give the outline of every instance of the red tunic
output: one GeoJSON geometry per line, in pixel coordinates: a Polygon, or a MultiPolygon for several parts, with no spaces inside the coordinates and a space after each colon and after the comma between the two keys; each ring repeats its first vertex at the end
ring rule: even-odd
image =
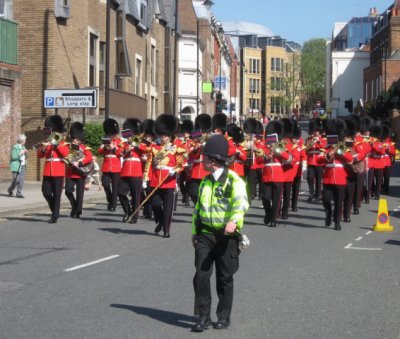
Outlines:
{"type": "Polygon", "coordinates": [[[58,177],[65,177],[65,164],[63,158],[69,154],[69,146],[65,142],[61,141],[57,146],[51,144],[47,145],[43,152],[39,149],[37,152],[37,156],[40,158],[45,158],[45,162],[43,172],[43,176],[58,177]]]}
{"type": "Polygon", "coordinates": [[[293,143],[290,139],[285,139],[286,146],[286,150],[289,154],[289,159],[285,161],[283,161],[283,164],[282,169],[283,167],[284,182],[292,182],[296,173],[297,168],[294,165],[299,163],[300,154],[297,148],[297,145],[293,143]]]}
{"type": "MultiPolygon", "coordinates": [[[[323,176],[323,184],[330,185],[347,185],[347,172],[345,166],[346,163],[350,164],[353,160],[353,156],[351,152],[347,151],[342,155],[338,155],[336,154],[332,157],[328,159],[324,156],[320,156],[318,160],[321,165],[325,165],[323,176]]],[[[333,146],[331,146],[326,149],[327,155],[333,146]]]]}
{"type": "MultiPolygon", "coordinates": [[[[79,160],[79,166],[82,167],[87,165],[91,163],[92,161],[92,153],[90,149],[85,145],[80,143],[79,148],[83,154],[83,158],[79,160]]],[[[85,178],[71,166],[66,166],[66,177],[71,178],[85,178]]]]}
{"type": "Polygon", "coordinates": [[[120,159],[122,155],[123,147],[121,146],[122,140],[116,137],[111,139],[110,147],[106,147],[103,145],[98,149],[98,153],[104,158],[101,171],[104,173],[117,173],[121,172],[121,161],[120,159]]]}
{"type": "Polygon", "coordinates": [[[270,147],[264,146],[263,151],[264,149],[265,155],[257,158],[256,160],[258,164],[263,164],[262,179],[263,183],[274,182],[284,182],[283,170],[282,166],[282,162],[289,159],[290,155],[288,152],[284,151],[279,154],[272,154],[270,147]]]}
{"type": "Polygon", "coordinates": [[[138,147],[133,148],[132,149],[128,143],[124,143],[123,150],[122,152],[123,156],[123,161],[121,173],[121,177],[143,177],[143,169],[141,157],[144,151],[146,151],[147,147],[145,144],[141,143],[138,147]]]}
{"type": "Polygon", "coordinates": [[[316,140],[315,142],[314,137],[311,137],[307,138],[306,144],[307,146],[306,150],[307,156],[307,165],[316,166],[322,166],[318,161],[318,157],[319,159],[321,151],[325,150],[327,144],[327,140],[320,136],[316,138],[315,136],[316,140]]]}
{"type": "Polygon", "coordinates": [[[189,157],[189,161],[192,165],[191,175],[191,179],[198,179],[196,180],[202,179],[210,173],[204,169],[203,160],[203,156],[201,153],[201,147],[199,146],[191,150],[189,157]]]}
{"type": "Polygon", "coordinates": [[[245,173],[244,169],[245,161],[247,160],[247,156],[246,151],[242,145],[238,145],[240,146],[236,146],[236,155],[234,160],[231,166],[230,165],[230,169],[237,173],[239,176],[244,177],[245,173]]]}

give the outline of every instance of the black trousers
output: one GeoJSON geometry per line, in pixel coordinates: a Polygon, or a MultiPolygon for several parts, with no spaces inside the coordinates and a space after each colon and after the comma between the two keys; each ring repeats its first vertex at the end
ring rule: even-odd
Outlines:
{"type": "Polygon", "coordinates": [[[347,184],[345,187],[345,194],[343,208],[343,217],[346,218],[350,218],[351,208],[353,204],[354,200],[354,195],[356,194],[357,176],[355,175],[349,175],[347,179],[347,184]]]}
{"type": "Polygon", "coordinates": [[[321,192],[322,180],[323,172],[323,168],[322,166],[318,166],[308,165],[307,174],[307,180],[309,188],[309,193],[311,197],[315,197],[320,198],[321,192]]]}
{"type": "Polygon", "coordinates": [[[199,187],[202,180],[203,179],[190,179],[189,185],[188,188],[188,192],[192,201],[195,206],[196,204],[198,199],[199,187]]]}
{"type": "Polygon", "coordinates": [[[85,178],[66,178],[65,190],[65,194],[68,199],[70,202],[72,210],[75,211],[76,216],[77,215],[81,215],[82,214],[82,210],[84,194],[85,178]],[[76,196],[74,196],[75,188],[76,186],[76,196]]]}
{"type": "Polygon", "coordinates": [[[281,199],[283,182],[269,182],[263,184],[263,190],[262,199],[263,205],[265,212],[266,217],[269,221],[276,222],[278,216],[280,211],[281,199]]]}
{"type": "Polygon", "coordinates": [[[368,171],[368,190],[369,198],[374,192],[374,196],[379,199],[381,191],[382,182],[383,174],[383,169],[371,168],[368,171]],[[373,186],[373,181],[375,181],[374,185],[373,186]]]}
{"type": "Polygon", "coordinates": [[[108,202],[108,206],[112,208],[116,208],[117,204],[118,193],[118,189],[120,178],[120,173],[106,172],[105,174],[103,171],[102,178],[102,185],[103,185],[106,196],[107,202],[108,202]]]}
{"type": "Polygon", "coordinates": [[[364,183],[365,177],[365,173],[357,173],[356,176],[356,184],[354,196],[353,201],[354,210],[358,210],[359,209],[361,205],[361,201],[363,197],[364,183]]]}
{"type": "Polygon", "coordinates": [[[216,273],[216,286],[218,298],[218,303],[216,312],[218,319],[229,319],[231,314],[233,299],[233,276],[239,267],[239,259],[238,238],[221,235],[199,234],[195,249],[195,263],[196,272],[193,279],[193,283],[195,296],[194,311],[194,315],[210,315],[211,309],[211,294],[210,279],[212,274],[214,262],[216,273]]]}
{"type": "MultiPolygon", "coordinates": [[[[119,185],[118,190],[118,195],[120,202],[125,214],[130,214],[128,213],[135,211],[139,207],[142,188],[142,177],[120,177],[119,185]],[[131,201],[129,201],[128,196],[129,191],[131,196],[131,201]]],[[[137,220],[138,218],[139,210],[132,219],[137,220]]]]}
{"type": "Polygon", "coordinates": [[[282,211],[281,213],[283,217],[287,217],[290,205],[290,199],[292,187],[293,182],[284,182],[283,185],[283,190],[282,194],[283,198],[282,207],[282,211]]]}
{"type": "MultiPolygon", "coordinates": [[[[261,180],[262,176],[262,171],[259,169],[249,169],[247,173],[247,178],[246,176],[247,182],[247,191],[249,202],[251,202],[253,198],[255,198],[257,194],[257,184],[259,184],[261,188],[262,188],[261,180]]],[[[258,194],[261,195],[262,190],[258,194]]]]}
{"type": "Polygon", "coordinates": [[[293,181],[292,188],[291,204],[292,210],[296,209],[298,204],[298,200],[299,194],[301,187],[301,176],[297,177],[295,177],[293,181]]]}
{"type": "Polygon", "coordinates": [[[52,218],[58,219],[59,215],[61,199],[62,190],[64,179],[64,177],[58,177],[44,176],[42,183],[42,193],[47,202],[52,213],[52,218]]]}
{"type": "Polygon", "coordinates": [[[170,229],[173,211],[174,203],[174,193],[175,189],[171,188],[164,189],[160,188],[153,194],[152,201],[152,206],[154,214],[155,221],[157,224],[161,223],[163,228],[164,233],[170,233],[170,229]]]}
{"type": "Polygon", "coordinates": [[[185,169],[179,173],[178,181],[180,190],[183,198],[183,202],[189,202],[189,187],[190,177],[188,174],[187,170],[185,169]]]}
{"type": "Polygon", "coordinates": [[[342,208],[344,200],[345,192],[345,185],[324,185],[322,199],[327,219],[332,219],[332,208],[331,201],[334,200],[334,205],[333,218],[334,222],[340,222],[342,213],[342,208]]]}
{"type": "Polygon", "coordinates": [[[382,193],[387,194],[389,194],[389,187],[391,172],[392,166],[386,166],[383,170],[383,180],[382,189],[382,193]]]}
{"type": "MultiPolygon", "coordinates": [[[[143,206],[143,216],[149,219],[151,219],[153,213],[151,205],[151,198],[146,201],[146,202],[143,206]]],[[[147,181],[147,186],[145,190],[142,190],[141,199],[141,201],[144,201],[148,195],[152,190],[151,186],[150,188],[150,183],[151,182],[147,181]]]]}

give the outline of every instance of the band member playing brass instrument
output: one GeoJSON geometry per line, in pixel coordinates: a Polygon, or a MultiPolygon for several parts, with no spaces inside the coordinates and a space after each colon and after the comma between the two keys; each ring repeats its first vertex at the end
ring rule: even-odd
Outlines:
{"type": "Polygon", "coordinates": [[[43,172],[42,193],[47,202],[52,213],[48,223],[56,223],[59,217],[61,198],[62,191],[65,174],[65,165],[63,159],[65,157],[69,154],[69,147],[65,144],[63,136],[64,130],[63,122],[61,116],[56,115],[46,117],[44,124],[46,129],[50,130],[52,133],[49,137],[48,142],[42,144],[37,150],[37,154],[38,158],[44,158],[45,162],[43,172]]]}
{"type": "Polygon", "coordinates": [[[72,210],[69,215],[73,218],[80,218],[82,212],[85,182],[86,176],[93,170],[92,153],[89,147],[84,144],[85,137],[83,124],[79,122],[74,122],[70,127],[70,138],[69,151],[70,153],[64,159],[64,161],[67,165],[66,170],[65,194],[70,202],[72,210]],[[73,194],[76,187],[76,198],[73,194]]]}
{"type": "MultiPolygon", "coordinates": [[[[180,172],[179,177],[179,187],[182,194],[182,203],[186,206],[190,206],[189,199],[190,201],[189,190],[190,177],[192,166],[191,162],[185,162],[184,169],[180,172]]],[[[181,146],[185,149],[187,154],[189,154],[197,144],[191,137],[194,127],[194,123],[190,120],[183,120],[180,129],[180,133],[182,134],[183,142],[181,146]]]]}
{"type": "Polygon", "coordinates": [[[98,150],[99,154],[104,157],[101,172],[102,170],[102,183],[106,196],[108,205],[107,207],[108,211],[114,211],[116,210],[118,194],[118,187],[120,178],[121,166],[121,159],[122,153],[121,140],[118,136],[119,128],[117,121],[108,117],[103,123],[103,127],[106,137],[107,138],[103,138],[103,143],[98,150]]]}
{"type": "Polygon", "coordinates": [[[230,124],[228,127],[228,136],[231,137],[236,149],[236,153],[231,164],[229,168],[235,172],[243,179],[245,178],[245,163],[247,159],[247,150],[245,147],[244,136],[243,132],[240,127],[235,124],[230,124]]]}

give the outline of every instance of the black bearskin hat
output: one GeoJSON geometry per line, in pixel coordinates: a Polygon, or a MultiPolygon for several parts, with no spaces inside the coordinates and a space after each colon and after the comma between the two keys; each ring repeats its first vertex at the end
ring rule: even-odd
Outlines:
{"type": "Polygon", "coordinates": [[[257,121],[256,134],[258,136],[263,136],[264,132],[264,128],[262,123],[259,121],[257,121]]]}
{"type": "Polygon", "coordinates": [[[54,132],[63,133],[64,131],[64,127],[63,122],[61,116],[57,115],[54,115],[46,117],[44,124],[45,127],[47,128],[51,128],[51,131],[54,132]]]}
{"type": "Polygon", "coordinates": [[[283,138],[292,138],[294,126],[292,120],[287,118],[282,118],[281,121],[283,125],[283,138]]]}
{"type": "Polygon", "coordinates": [[[119,133],[119,126],[117,121],[111,118],[107,118],[103,123],[103,127],[104,131],[107,136],[115,135],[119,133]]]}
{"type": "Polygon", "coordinates": [[[223,113],[217,113],[213,115],[212,120],[212,130],[215,131],[216,129],[220,129],[223,133],[224,132],[227,130],[227,116],[223,113]]]}
{"type": "Polygon", "coordinates": [[[239,144],[243,142],[244,140],[244,134],[241,128],[239,127],[235,124],[230,124],[228,127],[227,132],[228,134],[232,139],[235,144],[239,144]]]}
{"type": "Polygon", "coordinates": [[[70,134],[71,140],[76,139],[78,139],[82,141],[85,139],[84,125],[80,122],[75,122],[71,124],[70,129],[70,134]]]}
{"type": "Polygon", "coordinates": [[[212,135],[207,141],[203,149],[203,154],[212,157],[225,161],[227,160],[228,156],[228,142],[223,135],[212,135]]]}
{"type": "Polygon", "coordinates": [[[127,119],[123,124],[123,130],[130,129],[134,135],[136,135],[140,134],[140,125],[141,123],[139,119],[135,118],[129,118],[131,119],[127,119]]]}
{"type": "Polygon", "coordinates": [[[212,130],[212,121],[211,116],[205,113],[202,113],[198,115],[195,120],[195,130],[201,130],[201,132],[205,132],[205,133],[213,131],[212,130]]]}
{"type": "Polygon", "coordinates": [[[383,140],[388,138],[389,136],[390,138],[391,133],[390,126],[388,124],[384,123],[382,123],[382,128],[381,139],[383,140]]]}
{"type": "Polygon", "coordinates": [[[278,138],[280,141],[283,137],[283,127],[284,129],[283,123],[279,120],[273,120],[268,123],[265,129],[265,135],[275,134],[275,132],[278,136],[278,138]]]}
{"type": "Polygon", "coordinates": [[[181,133],[192,133],[194,128],[194,125],[192,121],[190,120],[184,120],[180,126],[180,129],[181,133]]]}
{"type": "Polygon", "coordinates": [[[361,133],[365,133],[365,132],[369,131],[372,126],[373,121],[372,120],[369,116],[364,116],[366,117],[361,117],[360,122],[360,131],[361,133]]]}
{"type": "Polygon", "coordinates": [[[294,126],[293,131],[292,138],[297,139],[299,139],[301,136],[301,130],[299,125],[297,121],[296,120],[292,121],[294,122],[294,126]]]}
{"type": "Polygon", "coordinates": [[[380,139],[382,134],[382,127],[378,125],[373,125],[370,129],[370,136],[375,138],[380,139]]]}
{"type": "Polygon", "coordinates": [[[344,120],[346,124],[346,136],[353,138],[354,138],[355,135],[357,131],[356,128],[356,123],[354,118],[350,117],[344,120]]]}
{"type": "Polygon", "coordinates": [[[243,131],[248,134],[255,134],[257,129],[257,121],[255,118],[251,117],[245,120],[243,126],[243,131]]]}
{"type": "Polygon", "coordinates": [[[155,133],[158,135],[165,135],[170,137],[174,136],[178,129],[179,122],[177,118],[173,115],[164,113],[158,116],[155,123],[155,133]]]}
{"type": "Polygon", "coordinates": [[[144,119],[140,125],[139,129],[141,134],[148,134],[154,136],[155,122],[155,120],[151,119],[144,119]]]}
{"type": "Polygon", "coordinates": [[[309,134],[313,134],[315,132],[320,132],[322,127],[321,124],[321,119],[317,118],[311,118],[309,122],[309,134]]]}
{"type": "Polygon", "coordinates": [[[339,141],[343,141],[344,137],[346,134],[346,124],[343,120],[339,119],[330,119],[327,121],[326,128],[326,134],[329,135],[337,135],[339,141]]]}

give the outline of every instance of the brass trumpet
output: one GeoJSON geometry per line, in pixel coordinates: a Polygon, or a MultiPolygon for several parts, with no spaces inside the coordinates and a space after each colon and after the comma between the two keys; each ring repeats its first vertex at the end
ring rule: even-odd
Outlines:
{"type": "Polygon", "coordinates": [[[340,155],[342,155],[348,151],[348,148],[344,142],[339,142],[335,147],[335,154],[340,155]]]}
{"type": "Polygon", "coordinates": [[[277,154],[281,154],[285,149],[286,147],[286,143],[282,141],[281,141],[274,143],[271,148],[272,152],[277,154]]]}
{"type": "Polygon", "coordinates": [[[51,144],[55,146],[57,146],[64,138],[62,134],[62,133],[57,132],[53,132],[49,137],[48,139],[51,144]]]}
{"type": "Polygon", "coordinates": [[[142,137],[138,135],[135,135],[131,137],[128,140],[128,141],[131,146],[136,148],[137,147],[142,143],[142,139],[143,139],[142,137]]]}

